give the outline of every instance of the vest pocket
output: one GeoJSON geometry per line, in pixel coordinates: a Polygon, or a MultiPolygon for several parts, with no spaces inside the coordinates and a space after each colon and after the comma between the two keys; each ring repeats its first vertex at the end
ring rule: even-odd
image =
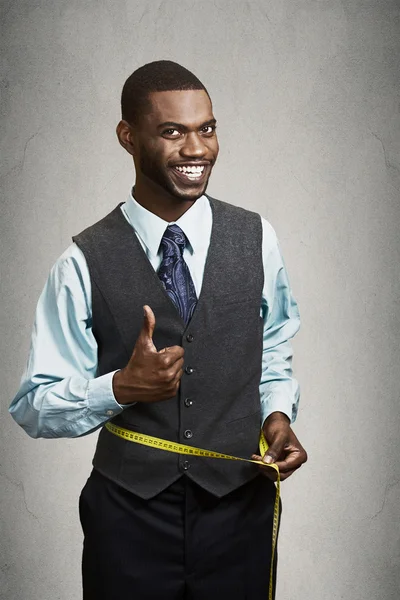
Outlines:
{"type": "Polygon", "coordinates": [[[223,437],[224,441],[221,445],[226,453],[244,457],[245,458],[250,458],[251,454],[257,451],[259,440],[261,425],[261,410],[257,411],[239,418],[226,422],[223,429],[223,437]]]}
{"type": "Polygon", "coordinates": [[[228,294],[225,293],[216,295],[212,299],[212,305],[223,308],[234,305],[239,304],[253,303],[257,305],[261,306],[261,297],[256,296],[252,295],[246,295],[245,291],[241,289],[240,293],[228,294]]]}
{"type": "Polygon", "coordinates": [[[261,426],[261,410],[260,408],[255,411],[249,414],[235,418],[226,422],[225,425],[228,426],[234,426],[244,424],[243,422],[250,419],[255,420],[258,418],[260,422],[260,428],[261,426]]]}

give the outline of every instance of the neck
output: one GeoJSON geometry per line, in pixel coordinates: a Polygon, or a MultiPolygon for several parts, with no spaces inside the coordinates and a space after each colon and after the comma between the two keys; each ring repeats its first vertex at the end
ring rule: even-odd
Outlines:
{"type": "Polygon", "coordinates": [[[195,200],[182,200],[170,194],[158,186],[156,188],[137,178],[135,183],[134,192],[134,198],[140,205],[167,222],[171,222],[176,221],[194,204],[195,200]]]}

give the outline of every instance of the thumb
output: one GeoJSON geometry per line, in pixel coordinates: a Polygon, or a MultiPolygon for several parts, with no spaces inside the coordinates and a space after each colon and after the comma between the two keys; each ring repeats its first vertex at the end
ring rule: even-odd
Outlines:
{"type": "Polygon", "coordinates": [[[270,464],[275,463],[279,458],[283,451],[286,441],[286,435],[282,434],[276,436],[275,440],[272,440],[266,453],[263,458],[263,462],[270,464]]]}
{"type": "Polygon", "coordinates": [[[140,337],[144,345],[150,350],[156,351],[156,349],[152,339],[156,321],[155,320],[155,316],[152,310],[147,304],[143,306],[144,315],[144,319],[142,329],[140,333],[140,337]]]}

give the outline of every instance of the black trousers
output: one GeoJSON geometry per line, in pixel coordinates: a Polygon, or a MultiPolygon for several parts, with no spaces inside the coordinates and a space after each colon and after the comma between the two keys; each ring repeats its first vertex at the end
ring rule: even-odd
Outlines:
{"type": "Polygon", "coordinates": [[[80,517],[84,535],[82,568],[84,600],[204,600],[267,600],[270,574],[272,525],[275,485],[267,478],[260,476],[222,498],[216,498],[184,476],[153,499],[145,500],[118,486],[94,469],[80,495],[80,517]]]}

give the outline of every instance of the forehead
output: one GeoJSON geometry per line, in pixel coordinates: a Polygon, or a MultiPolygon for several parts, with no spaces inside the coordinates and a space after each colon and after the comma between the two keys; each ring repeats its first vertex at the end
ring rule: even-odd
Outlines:
{"type": "Polygon", "coordinates": [[[204,90],[183,90],[181,91],[172,91],[154,92],[149,95],[150,107],[150,111],[143,118],[150,124],[157,125],[164,122],[172,122],[182,124],[188,126],[194,126],[199,125],[213,118],[212,104],[207,94],[204,90]]]}

